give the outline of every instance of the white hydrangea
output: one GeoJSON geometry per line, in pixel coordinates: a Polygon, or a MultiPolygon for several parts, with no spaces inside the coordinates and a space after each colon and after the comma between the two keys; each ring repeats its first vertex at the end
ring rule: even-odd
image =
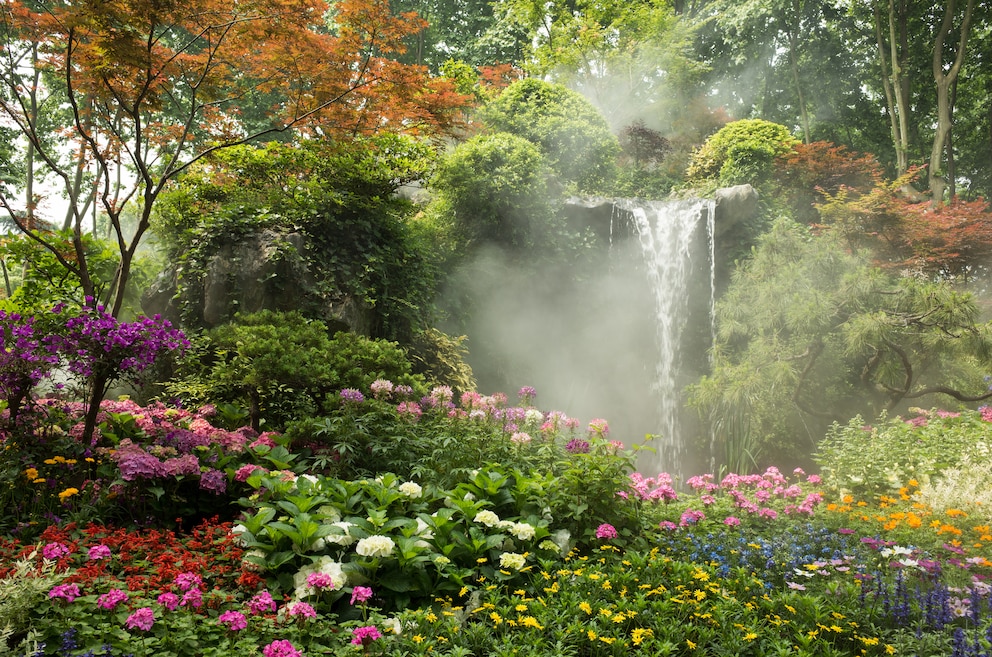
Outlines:
{"type": "Polygon", "coordinates": [[[321,516],[324,521],[334,523],[340,521],[341,519],[340,511],[334,506],[330,505],[322,505],[317,510],[317,515],[321,516]]]}
{"type": "Polygon", "coordinates": [[[237,524],[230,529],[230,534],[234,536],[234,539],[237,544],[243,547],[247,546],[247,540],[241,535],[248,531],[247,527],[242,524],[237,524]]]}
{"type": "Polygon", "coordinates": [[[489,510],[482,510],[475,515],[474,522],[476,522],[491,527],[497,526],[500,522],[498,515],[489,510]]]}
{"type": "Polygon", "coordinates": [[[416,520],[417,524],[417,528],[416,532],[417,536],[428,540],[433,538],[434,536],[433,532],[430,527],[425,521],[418,517],[416,520]]]}
{"type": "Polygon", "coordinates": [[[508,530],[514,537],[520,540],[531,540],[536,534],[536,530],[532,525],[525,523],[512,523],[508,529],[508,530]]]}
{"type": "Polygon", "coordinates": [[[329,556],[322,556],[311,564],[300,569],[294,576],[294,600],[301,600],[315,594],[315,589],[307,584],[307,578],[311,573],[319,572],[330,576],[334,584],[335,591],[345,587],[347,583],[347,576],[339,563],[335,561],[329,556]]]}
{"type": "Polygon", "coordinates": [[[265,552],[259,549],[255,549],[247,552],[243,555],[243,567],[247,569],[247,570],[259,572],[265,569],[264,563],[266,555],[265,552]]]}
{"type": "Polygon", "coordinates": [[[400,493],[412,499],[416,499],[422,497],[422,487],[418,484],[411,481],[407,481],[400,485],[399,488],[400,493]]]}
{"type": "Polygon", "coordinates": [[[520,570],[526,565],[526,559],[524,555],[517,553],[507,552],[500,555],[500,567],[504,569],[520,570]]]}
{"type": "Polygon", "coordinates": [[[354,524],[346,521],[337,521],[330,524],[343,530],[341,534],[336,533],[328,534],[323,540],[327,543],[333,544],[346,547],[354,543],[356,540],[350,533],[350,529],[354,524]]]}
{"type": "Polygon", "coordinates": [[[359,555],[369,557],[387,557],[391,555],[395,548],[395,544],[393,540],[388,537],[380,535],[374,535],[359,540],[355,550],[359,555]]]}

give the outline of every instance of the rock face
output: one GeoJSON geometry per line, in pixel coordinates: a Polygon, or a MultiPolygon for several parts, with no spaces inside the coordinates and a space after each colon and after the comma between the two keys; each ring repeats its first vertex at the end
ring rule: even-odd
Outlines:
{"type": "Polygon", "coordinates": [[[249,313],[264,310],[286,311],[317,307],[331,330],[346,330],[370,336],[374,319],[372,311],[365,303],[344,295],[332,299],[320,298],[315,292],[316,279],[310,269],[304,256],[306,247],[304,236],[298,233],[280,234],[268,230],[221,246],[207,262],[202,275],[186,280],[181,296],[177,298],[179,272],[173,268],[163,272],[144,295],[141,306],[146,313],[159,314],[176,323],[182,314],[184,323],[198,324],[208,328],[228,322],[236,312],[249,313]]]}
{"type": "Polygon", "coordinates": [[[715,232],[718,237],[734,226],[741,222],[754,217],[758,211],[758,203],[759,197],[757,191],[749,184],[717,189],[714,194],[715,208],[715,232]]]}

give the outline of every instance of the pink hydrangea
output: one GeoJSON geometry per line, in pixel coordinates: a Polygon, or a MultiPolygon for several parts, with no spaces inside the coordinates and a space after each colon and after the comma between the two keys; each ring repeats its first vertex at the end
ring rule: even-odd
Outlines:
{"type": "Polygon", "coordinates": [[[265,468],[256,464],[247,464],[236,470],[234,478],[239,482],[244,482],[256,471],[260,470],[264,472],[265,468]]]}
{"type": "Polygon", "coordinates": [[[735,516],[727,516],[723,521],[725,525],[732,526],[737,526],[741,524],[741,520],[735,516]]]}
{"type": "Polygon", "coordinates": [[[610,539],[617,538],[618,532],[613,525],[606,523],[602,523],[596,530],[596,539],[610,539]]]}

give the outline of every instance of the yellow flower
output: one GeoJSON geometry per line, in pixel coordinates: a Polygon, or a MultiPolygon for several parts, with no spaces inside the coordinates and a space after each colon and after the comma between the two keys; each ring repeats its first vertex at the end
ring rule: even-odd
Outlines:
{"type": "Polygon", "coordinates": [[[596,633],[594,631],[590,630],[588,631],[587,632],[587,636],[590,641],[595,641],[597,637],[596,633]]]}
{"type": "Polygon", "coordinates": [[[412,639],[415,643],[420,643],[424,641],[424,637],[418,634],[413,636],[412,639]]]}
{"type": "Polygon", "coordinates": [[[697,644],[688,639],[687,638],[686,643],[689,649],[695,649],[697,646],[697,644]]]}
{"type": "Polygon", "coordinates": [[[886,644],[885,648],[886,654],[895,654],[896,651],[893,645],[886,644]]]}
{"type": "Polygon", "coordinates": [[[501,616],[495,611],[490,614],[491,621],[492,620],[494,625],[498,626],[498,625],[502,624],[503,620],[501,616]]]}
{"type": "Polygon", "coordinates": [[[533,616],[521,617],[520,622],[524,627],[531,627],[535,629],[542,630],[544,629],[533,616]]]}
{"type": "Polygon", "coordinates": [[[59,493],[58,498],[63,502],[70,497],[79,493],[78,489],[74,487],[71,487],[66,489],[59,493]]]}
{"type": "Polygon", "coordinates": [[[579,605],[580,610],[584,611],[587,614],[592,614],[592,609],[588,602],[583,601],[579,605]]]}
{"type": "Polygon", "coordinates": [[[748,633],[744,635],[744,640],[748,641],[752,641],[758,637],[757,633],[751,632],[748,633]]]}
{"type": "Polygon", "coordinates": [[[649,628],[635,628],[632,632],[632,643],[635,645],[640,645],[645,639],[653,637],[653,630],[649,628]]]}
{"type": "Polygon", "coordinates": [[[527,611],[528,608],[526,604],[517,604],[514,609],[518,612],[522,612],[527,611]]]}
{"type": "Polygon", "coordinates": [[[33,481],[38,478],[38,470],[32,467],[28,467],[24,472],[26,478],[33,481]]]}

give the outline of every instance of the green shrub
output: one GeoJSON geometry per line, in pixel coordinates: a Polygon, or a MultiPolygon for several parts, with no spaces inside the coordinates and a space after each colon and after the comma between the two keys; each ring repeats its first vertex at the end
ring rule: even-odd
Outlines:
{"type": "Polygon", "coordinates": [[[776,157],[789,152],[799,141],[793,137],[785,126],[758,119],[747,119],[729,123],[714,134],[693,154],[687,177],[694,182],[715,181],[722,187],[748,183],[758,185],[772,173],[772,166],[776,157]]]}

